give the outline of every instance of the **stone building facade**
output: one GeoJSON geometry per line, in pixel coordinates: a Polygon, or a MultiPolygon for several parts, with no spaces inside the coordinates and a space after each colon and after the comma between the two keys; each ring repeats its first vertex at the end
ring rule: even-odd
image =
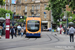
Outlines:
{"type": "Polygon", "coordinates": [[[47,8],[48,2],[50,0],[16,0],[16,3],[14,4],[13,5],[11,1],[13,0],[6,0],[6,4],[4,6],[0,6],[2,8],[13,11],[15,14],[16,15],[27,16],[25,17],[32,16],[36,16],[34,15],[39,16],[40,16],[40,17],[42,21],[41,20],[42,24],[42,26],[45,30],[46,29],[51,27],[51,11],[45,10],[46,6],[47,8]]]}

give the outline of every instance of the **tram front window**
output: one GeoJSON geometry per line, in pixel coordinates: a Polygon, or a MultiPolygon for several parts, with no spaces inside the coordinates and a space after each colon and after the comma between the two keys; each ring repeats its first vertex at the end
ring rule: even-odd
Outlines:
{"type": "Polygon", "coordinates": [[[28,31],[35,32],[39,30],[39,23],[40,25],[39,21],[33,20],[29,20],[27,24],[27,27],[28,31]]]}

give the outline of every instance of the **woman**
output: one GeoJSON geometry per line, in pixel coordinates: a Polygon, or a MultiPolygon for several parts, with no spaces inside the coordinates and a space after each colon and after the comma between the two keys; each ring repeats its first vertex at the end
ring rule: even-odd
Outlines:
{"type": "Polygon", "coordinates": [[[20,32],[21,32],[21,38],[23,35],[24,31],[23,27],[20,32]]]}

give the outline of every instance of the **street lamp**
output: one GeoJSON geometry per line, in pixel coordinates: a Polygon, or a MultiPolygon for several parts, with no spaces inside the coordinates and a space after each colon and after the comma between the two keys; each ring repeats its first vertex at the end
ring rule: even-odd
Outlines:
{"type": "MultiPolygon", "coordinates": [[[[65,19],[66,22],[67,27],[66,25],[67,28],[68,28],[68,17],[65,16],[63,18],[63,22],[65,19]]],[[[69,17],[71,20],[72,18],[72,16],[69,17]]],[[[68,34],[68,30],[67,30],[67,34],[68,34]]]]}

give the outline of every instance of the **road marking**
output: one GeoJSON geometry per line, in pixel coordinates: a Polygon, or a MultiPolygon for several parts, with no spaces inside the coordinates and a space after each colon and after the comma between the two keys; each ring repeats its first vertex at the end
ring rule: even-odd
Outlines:
{"type": "Polygon", "coordinates": [[[60,48],[67,49],[75,49],[75,46],[55,46],[55,48],[59,48],[62,49],[60,48]]]}

